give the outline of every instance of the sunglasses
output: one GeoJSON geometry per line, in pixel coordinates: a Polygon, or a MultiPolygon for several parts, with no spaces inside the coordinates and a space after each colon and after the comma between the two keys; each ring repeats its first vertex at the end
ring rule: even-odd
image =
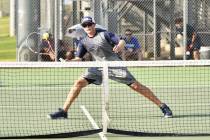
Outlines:
{"type": "Polygon", "coordinates": [[[88,27],[89,27],[93,25],[93,23],[85,23],[81,25],[83,26],[81,27],[85,27],[83,28],[88,27]]]}

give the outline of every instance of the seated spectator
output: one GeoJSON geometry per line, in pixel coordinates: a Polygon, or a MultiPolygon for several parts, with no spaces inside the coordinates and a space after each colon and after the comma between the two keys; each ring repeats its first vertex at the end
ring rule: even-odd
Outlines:
{"type": "Polygon", "coordinates": [[[70,60],[74,58],[74,55],[75,51],[73,47],[70,47],[70,43],[69,45],[68,41],[64,40],[59,40],[58,43],[58,47],[59,45],[58,50],[57,60],[60,60],[60,58],[66,60],[70,60]]]}
{"type": "MultiPolygon", "coordinates": [[[[51,34],[47,33],[44,33],[42,36],[42,41],[40,45],[40,52],[41,60],[44,61],[55,61],[56,56],[54,44],[54,39],[51,34]]],[[[57,60],[60,60],[60,58],[66,60],[66,59],[69,60],[74,58],[74,52],[73,48],[69,47],[69,45],[67,41],[63,40],[58,40],[58,46],[57,50],[58,48],[57,55],[57,60]]]]}
{"type": "Polygon", "coordinates": [[[141,47],[139,43],[137,38],[132,35],[132,31],[130,29],[126,29],[125,34],[124,41],[125,39],[126,45],[124,51],[123,49],[121,56],[122,54],[122,59],[126,61],[133,60],[142,60],[142,56],[141,47]]]}

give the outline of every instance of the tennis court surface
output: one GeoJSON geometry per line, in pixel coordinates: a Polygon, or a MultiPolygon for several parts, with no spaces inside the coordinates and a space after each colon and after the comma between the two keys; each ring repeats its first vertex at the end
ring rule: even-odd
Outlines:
{"type": "Polygon", "coordinates": [[[115,64],[97,64],[97,62],[83,63],[0,63],[0,138],[15,138],[19,137],[26,138],[35,138],[66,137],[88,135],[92,134],[99,136],[104,129],[109,133],[117,134],[141,136],[201,136],[210,135],[210,72],[209,61],[178,61],[164,62],[166,61],[152,62],[135,62],[115,64]],[[62,106],[72,85],[77,78],[81,76],[88,67],[99,67],[103,69],[117,66],[126,66],[138,81],[150,88],[158,98],[169,106],[173,112],[173,118],[164,118],[160,109],[149,100],[130,89],[127,85],[121,84],[111,80],[105,82],[101,85],[90,85],[83,89],[81,93],[68,112],[68,119],[52,120],[45,117],[50,113],[55,111],[62,106]]]}

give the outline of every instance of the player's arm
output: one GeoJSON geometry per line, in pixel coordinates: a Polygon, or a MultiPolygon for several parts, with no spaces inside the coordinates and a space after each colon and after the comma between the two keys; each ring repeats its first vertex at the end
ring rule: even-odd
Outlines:
{"type": "Polygon", "coordinates": [[[117,53],[123,50],[124,49],[126,44],[124,40],[122,39],[120,39],[119,42],[113,49],[114,52],[117,53]]]}
{"type": "Polygon", "coordinates": [[[119,40],[119,43],[118,44],[114,46],[113,51],[116,53],[120,52],[124,49],[126,44],[124,40],[119,40]]]}
{"type": "Polygon", "coordinates": [[[79,41],[76,54],[75,58],[70,61],[82,61],[83,56],[87,53],[87,51],[83,44],[80,42],[79,41]]]}
{"type": "Polygon", "coordinates": [[[113,44],[114,45],[113,50],[116,54],[117,53],[123,50],[126,44],[125,40],[121,38],[120,38],[114,34],[110,32],[105,32],[105,36],[106,40],[107,40],[111,43],[109,44],[113,44]]]}

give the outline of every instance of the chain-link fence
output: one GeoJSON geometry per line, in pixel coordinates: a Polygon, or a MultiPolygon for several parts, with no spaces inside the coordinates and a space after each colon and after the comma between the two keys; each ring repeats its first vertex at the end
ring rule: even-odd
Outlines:
{"type": "MultiPolygon", "coordinates": [[[[169,60],[180,59],[210,59],[210,40],[210,1],[208,0],[62,0],[47,0],[37,1],[30,3],[33,6],[27,5],[31,8],[22,9],[18,5],[16,11],[21,10],[23,12],[18,14],[18,22],[24,22],[30,27],[23,34],[19,33],[24,29],[22,25],[16,27],[19,28],[18,37],[19,38],[18,45],[19,50],[18,55],[20,61],[31,60],[39,60],[58,61],[60,57],[64,59],[70,59],[74,57],[75,45],[75,40],[64,36],[68,28],[75,24],[78,24],[84,16],[88,15],[93,16],[97,24],[104,26],[107,30],[115,33],[127,39],[127,43],[126,48],[122,54],[128,53],[138,50],[141,56],[134,60],[161,60],[165,59],[169,60]],[[136,38],[140,45],[140,50],[135,48],[135,44],[126,37],[126,32],[129,28],[131,35],[136,38]],[[53,41],[47,42],[42,40],[43,38],[42,34],[48,32],[53,41]],[[37,39],[26,41],[31,32],[38,32],[37,39]],[[49,43],[52,48],[52,57],[46,52],[45,56],[39,53],[40,51],[49,51],[49,43]],[[176,19],[180,19],[181,27],[175,23],[176,19]],[[34,52],[29,49],[22,49],[28,47],[31,42],[31,50],[36,49],[34,52]],[[23,16],[25,12],[25,16],[21,17],[21,13],[23,16]],[[38,43],[40,47],[36,47],[38,43]],[[27,16],[28,14],[32,16],[27,16]]],[[[23,2],[28,0],[19,0],[23,2]]]]}
{"type": "MultiPolygon", "coordinates": [[[[187,50],[186,46],[195,43],[190,53],[194,53],[196,48],[201,48],[200,52],[203,59],[209,56],[202,56],[203,53],[202,50],[204,47],[208,50],[210,35],[210,29],[209,22],[210,24],[210,19],[208,15],[210,12],[210,1],[206,0],[199,1],[193,0],[189,1],[177,0],[132,0],[124,1],[120,0],[116,1],[111,1],[113,6],[111,12],[117,15],[115,20],[110,21],[114,21],[118,24],[115,32],[122,34],[124,33],[125,29],[129,28],[132,30],[142,46],[142,50],[144,59],[188,59],[184,54],[187,50]],[[183,26],[183,28],[187,28],[186,31],[186,37],[183,38],[184,33],[179,31],[175,25],[175,20],[178,18],[183,18],[183,22],[193,27],[188,29],[188,26],[183,26]],[[199,44],[196,44],[197,39],[193,43],[193,32],[197,33],[197,38],[200,36],[201,40],[199,44]],[[180,34],[183,36],[180,38],[176,38],[180,34]],[[182,39],[186,38],[186,42],[182,39]]],[[[193,54],[189,59],[195,59],[194,58],[193,54]]]]}

